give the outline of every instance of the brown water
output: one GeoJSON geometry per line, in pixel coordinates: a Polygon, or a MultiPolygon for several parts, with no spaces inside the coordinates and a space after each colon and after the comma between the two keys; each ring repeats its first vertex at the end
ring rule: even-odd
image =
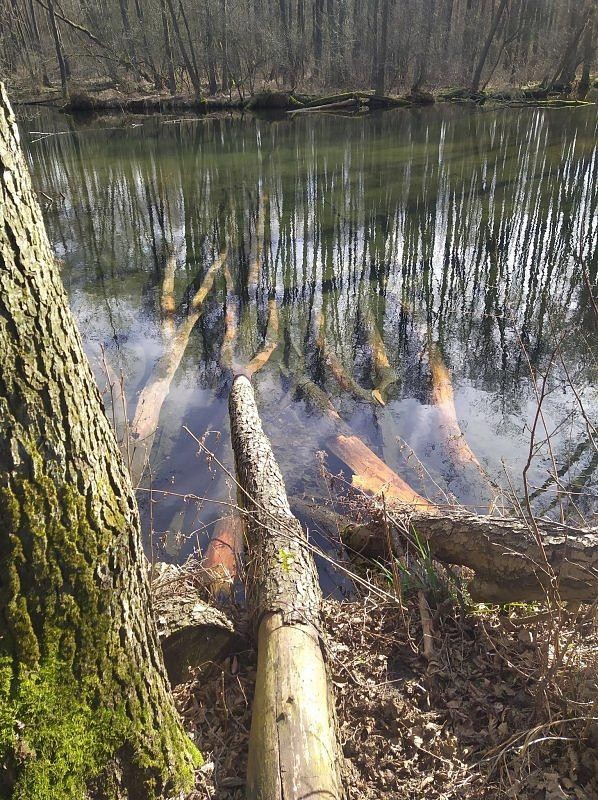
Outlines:
{"type": "MultiPolygon", "coordinates": [[[[433,394],[428,354],[436,350],[452,373],[456,411],[464,437],[493,483],[503,488],[495,503],[506,508],[523,495],[522,473],[530,453],[530,434],[544,371],[551,365],[535,441],[550,440],[533,448],[528,480],[536,512],[587,516],[596,510],[597,432],[583,417],[596,421],[596,321],[586,284],[598,282],[598,171],[595,109],[471,109],[442,106],[353,117],[323,115],[262,119],[253,116],[192,119],[129,117],[80,122],[49,112],[22,122],[24,141],[73,308],[101,387],[106,386],[104,358],[112,375],[123,375],[128,419],[134,417],[139,394],[188,311],[189,301],[218,252],[228,244],[229,285],[221,271],[193,330],[162,410],[143,487],[155,490],[138,492],[149,549],[163,558],[181,559],[209,539],[209,530],[235,492],[222,468],[207,462],[187,429],[204,443],[231,470],[226,402],[231,373],[221,351],[227,319],[235,324],[234,360],[243,365],[263,347],[273,300],[279,317],[278,347],[255,379],[258,404],[292,496],[329,496],[317,453],[325,448],[330,425],[320,408],[292,388],[301,374],[323,388],[354,432],[417,490],[436,500],[487,508],[491,493],[477,469],[459,464],[433,394]],[[381,377],[374,355],[378,333],[395,376],[382,407],[370,398],[381,377]],[[170,253],[175,256],[175,313],[169,322],[160,306],[165,272],[170,253]],[[336,361],[357,384],[340,386],[330,366],[336,361]]],[[[328,468],[351,475],[341,462],[328,456],[328,468]]],[[[124,421],[117,401],[116,421],[124,421]]]]}

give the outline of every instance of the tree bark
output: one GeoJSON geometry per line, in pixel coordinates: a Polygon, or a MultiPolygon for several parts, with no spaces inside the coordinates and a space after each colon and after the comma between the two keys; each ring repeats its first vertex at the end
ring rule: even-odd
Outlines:
{"type": "Polygon", "coordinates": [[[48,16],[50,29],[53,37],[59,69],[61,81],[62,93],[65,100],[68,96],[68,74],[66,62],[64,55],[60,33],[56,19],[53,0],[48,0],[48,16]]]}
{"type": "Polygon", "coordinates": [[[0,84],[0,348],[2,355],[0,394],[0,755],[3,766],[0,779],[1,796],[76,798],[113,795],[116,787],[123,797],[147,798],[189,787],[198,753],[182,731],[170,696],[152,614],[136,504],[127,472],[118,450],[69,308],[20,148],[17,127],[4,90],[0,84]]]}
{"type": "Polygon", "coordinates": [[[217,521],[202,564],[208,573],[208,587],[213,597],[226,596],[231,596],[239,573],[239,566],[244,548],[243,533],[239,518],[235,513],[230,513],[217,521]]]}
{"type": "Polygon", "coordinates": [[[376,95],[383,96],[385,90],[386,68],[387,53],[388,31],[390,8],[390,0],[382,0],[382,17],[379,32],[379,37],[377,61],[377,68],[375,86],[376,95]]]}
{"type": "Polygon", "coordinates": [[[398,380],[397,374],[390,364],[384,342],[372,313],[368,311],[365,318],[366,327],[366,331],[372,354],[373,369],[376,382],[374,389],[371,392],[373,398],[380,406],[384,406],[388,399],[388,391],[398,380]]]}
{"type": "Polygon", "coordinates": [[[160,10],[163,33],[167,72],[168,77],[167,84],[171,95],[176,94],[176,80],[174,68],[174,64],[171,38],[166,5],[166,0],[160,0],[160,10]]]}
{"type": "Polygon", "coordinates": [[[590,86],[590,74],[594,53],[594,41],[593,37],[594,23],[594,9],[592,8],[590,12],[584,35],[583,46],[583,61],[582,72],[577,93],[579,99],[585,99],[590,86]]]}
{"type": "Polygon", "coordinates": [[[451,376],[445,364],[438,344],[432,342],[429,347],[429,363],[432,381],[432,401],[439,414],[440,422],[447,448],[452,460],[457,466],[462,467],[472,464],[484,476],[482,467],[467,442],[459,424],[454,401],[454,394],[451,376]]]}
{"type": "Polygon", "coordinates": [[[201,89],[200,80],[185,46],[175,9],[173,4],[173,0],[166,0],[170,14],[174,30],[179,47],[185,66],[193,87],[196,98],[201,98],[202,94],[201,89]]]}
{"type": "Polygon", "coordinates": [[[492,20],[490,29],[481,51],[472,80],[471,91],[476,93],[479,89],[483,69],[485,64],[493,41],[507,4],[508,0],[501,0],[492,20]]]}
{"type": "Polygon", "coordinates": [[[295,800],[306,798],[333,800],[343,796],[340,772],[340,752],[336,730],[336,719],[321,636],[321,597],[316,570],[299,523],[291,513],[282,476],[261,425],[251,384],[245,376],[234,379],[229,401],[231,436],[239,485],[239,501],[244,510],[248,555],[248,601],[258,634],[258,662],[248,759],[247,797],[251,800],[295,800]]]}
{"type": "MultiPolygon", "coordinates": [[[[400,528],[416,533],[420,540],[429,543],[433,558],[446,563],[467,566],[476,573],[468,588],[474,600],[503,603],[544,599],[552,583],[563,600],[593,602],[598,594],[598,530],[573,528],[543,520],[532,522],[511,518],[480,516],[456,510],[437,509],[435,513],[417,511],[412,513],[389,503],[387,512],[400,528]]],[[[344,542],[353,550],[375,557],[386,557],[386,540],[381,525],[374,523],[360,525],[342,525],[344,542]]]]}

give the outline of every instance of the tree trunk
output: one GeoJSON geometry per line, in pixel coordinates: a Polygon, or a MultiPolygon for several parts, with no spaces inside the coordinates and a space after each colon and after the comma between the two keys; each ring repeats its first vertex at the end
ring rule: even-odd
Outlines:
{"type": "Polygon", "coordinates": [[[147,798],[191,787],[197,752],[182,731],[170,696],[152,614],[136,504],[129,478],[107,419],[68,304],[19,144],[17,128],[4,89],[0,84],[0,349],[3,357],[0,396],[0,731],[2,769],[0,791],[1,796],[84,798],[87,794],[147,798]]]}
{"type": "Polygon", "coordinates": [[[576,68],[578,63],[576,59],[579,42],[590,17],[589,11],[583,17],[580,25],[573,30],[567,46],[551,81],[548,88],[551,89],[556,86],[565,86],[570,84],[574,77],[576,68]]]}
{"type": "Polygon", "coordinates": [[[31,20],[31,25],[34,43],[40,62],[41,68],[42,82],[45,87],[49,87],[50,83],[45,65],[43,59],[42,43],[33,0],[29,0],[29,13],[31,20]]]}
{"type": "Polygon", "coordinates": [[[209,0],[205,5],[206,15],[206,57],[209,89],[210,95],[215,95],[218,89],[215,60],[214,47],[214,34],[213,19],[210,2],[209,0]]]}
{"type": "Polygon", "coordinates": [[[173,57],[171,37],[166,6],[166,0],[160,0],[160,7],[164,41],[168,79],[167,84],[171,95],[174,95],[176,91],[176,82],[173,57]]]}
{"type": "Polygon", "coordinates": [[[388,35],[389,13],[390,0],[382,0],[382,17],[379,32],[379,39],[377,61],[377,71],[375,85],[375,91],[377,95],[384,95],[385,88],[387,49],[388,35]]]}
{"type": "Polygon", "coordinates": [[[500,3],[492,20],[490,30],[482,48],[476,67],[473,78],[471,88],[472,92],[477,92],[479,89],[483,69],[485,64],[493,41],[507,4],[508,0],[500,0],[500,3]]]}
{"type": "Polygon", "coordinates": [[[222,73],[221,77],[222,81],[221,85],[223,93],[227,93],[230,88],[228,57],[228,5],[227,0],[221,0],[221,6],[222,42],[222,73]]]}
{"type": "Polygon", "coordinates": [[[290,510],[282,476],[261,425],[251,384],[243,375],[234,380],[229,401],[231,437],[239,486],[239,501],[244,510],[248,555],[248,600],[258,633],[258,661],[248,758],[247,799],[255,800],[297,800],[308,797],[314,800],[337,800],[343,796],[340,774],[340,752],[336,731],[336,718],[323,650],[320,613],[321,599],[317,573],[300,525],[290,510]]]}
{"type": "Polygon", "coordinates": [[[136,80],[140,79],[137,62],[137,56],[132,34],[128,9],[128,0],[119,0],[119,5],[126,47],[136,80]]]}
{"type": "Polygon", "coordinates": [[[172,22],[176,37],[183,60],[197,98],[201,98],[201,87],[198,75],[196,71],[185,46],[172,0],[166,0],[170,13],[172,22]]]}
{"type": "Polygon", "coordinates": [[[144,15],[142,6],[140,0],[135,0],[135,5],[136,13],[142,37],[144,54],[147,62],[150,66],[152,70],[154,82],[154,85],[157,91],[161,91],[164,85],[164,81],[162,76],[157,69],[156,64],[153,58],[147,35],[144,15]]]}
{"type": "Polygon", "coordinates": [[[61,81],[62,93],[65,100],[68,96],[68,71],[66,61],[64,55],[60,33],[56,19],[53,0],[48,0],[48,16],[50,29],[53,37],[57,58],[61,81]]]}
{"type": "Polygon", "coordinates": [[[583,48],[583,60],[582,73],[578,89],[578,99],[585,99],[590,86],[590,73],[594,55],[593,24],[593,9],[591,9],[584,35],[583,48]]]}
{"type": "Polygon", "coordinates": [[[321,73],[322,68],[321,61],[322,57],[323,37],[322,24],[323,26],[323,0],[314,0],[314,14],[313,37],[314,54],[315,58],[317,71],[321,73]]]}

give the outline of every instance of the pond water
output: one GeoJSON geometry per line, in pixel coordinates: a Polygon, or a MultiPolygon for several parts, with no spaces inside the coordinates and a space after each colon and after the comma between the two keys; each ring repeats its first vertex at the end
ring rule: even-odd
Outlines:
{"type": "Polygon", "coordinates": [[[511,507],[524,493],[523,472],[530,455],[530,437],[545,373],[549,371],[527,474],[530,499],[538,513],[588,518],[596,509],[597,448],[596,316],[588,286],[598,282],[598,198],[597,117],[595,108],[557,109],[436,107],[363,116],[303,115],[268,118],[232,116],[198,118],[114,117],[79,121],[47,111],[21,121],[22,135],[48,226],[86,349],[122,436],[125,419],[134,420],[141,392],[162,355],[178,348],[180,359],[162,408],[139,495],[148,550],[164,559],[180,560],[207,541],[213,526],[235,494],[225,470],[232,470],[227,411],[230,363],[247,365],[255,354],[278,342],[264,366],[254,376],[258,405],[292,497],[328,498],[332,492],[321,467],[350,476],[350,470],[329,451],[330,419],[308,389],[315,384],[329,397],[348,427],[419,492],[435,500],[486,509],[511,507]],[[438,395],[448,378],[433,382],[432,353],[450,372],[459,429],[484,471],[456,457],[457,434],[438,395]],[[195,324],[189,322],[192,299],[211,265],[226,246],[227,255],[195,324]],[[200,439],[218,460],[207,460],[196,440],[200,439]],[[118,401],[121,375],[126,402],[118,401]],[[384,406],[371,396],[378,386],[384,406]]]}

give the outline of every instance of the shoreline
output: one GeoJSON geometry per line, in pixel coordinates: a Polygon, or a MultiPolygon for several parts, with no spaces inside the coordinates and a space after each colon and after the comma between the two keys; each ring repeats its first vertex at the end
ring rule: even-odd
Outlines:
{"type": "MultiPolygon", "coordinates": [[[[94,90],[90,88],[73,91],[66,102],[59,92],[30,94],[15,92],[14,103],[19,106],[41,106],[54,108],[64,114],[83,115],[120,112],[136,114],[193,112],[203,114],[226,111],[273,112],[296,114],[325,112],[346,113],[368,112],[396,108],[412,108],[444,103],[463,104],[476,106],[497,105],[516,107],[541,107],[558,108],[595,105],[593,99],[577,99],[572,91],[551,92],[538,86],[473,92],[463,88],[448,88],[433,93],[420,91],[404,95],[377,95],[373,92],[360,91],[323,95],[283,91],[259,91],[247,98],[235,98],[223,96],[197,98],[191,95],[145,94],[135,93],[125,94],[113,89],[94,90]]],[[[598,80],[594,80],[587,96],[591,98],[598,86],[598,80]]]]}

